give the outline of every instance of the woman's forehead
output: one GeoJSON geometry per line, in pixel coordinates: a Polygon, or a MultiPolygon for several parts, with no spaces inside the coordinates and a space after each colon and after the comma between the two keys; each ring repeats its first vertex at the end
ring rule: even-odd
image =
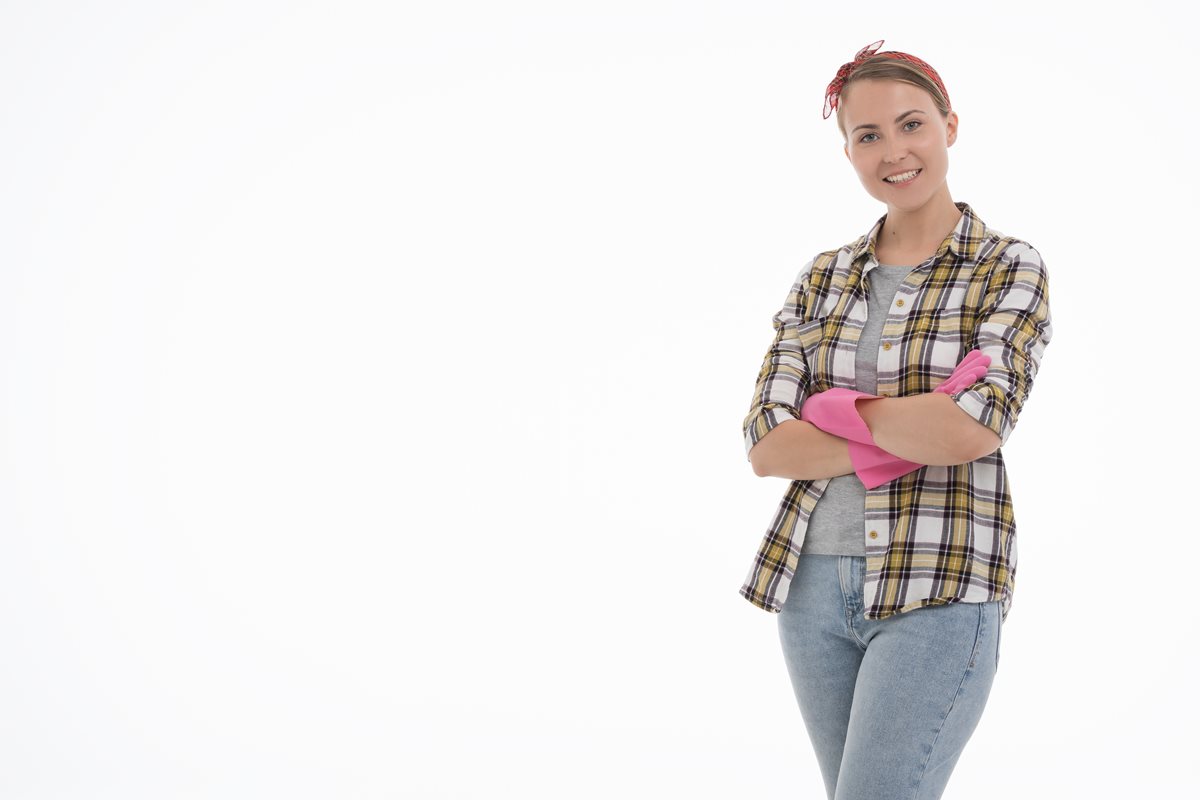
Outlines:
{"type": "Polygon", "coordinates": [[[868,123],[875,124],[891,123],[898,114],[911,110],[927,112],[934,107],[933,100],[927,92],[916,86],[901,81],[873,79],[863,79],[847,86],[841,97],[842,119],[847,125],[868,123]]]}

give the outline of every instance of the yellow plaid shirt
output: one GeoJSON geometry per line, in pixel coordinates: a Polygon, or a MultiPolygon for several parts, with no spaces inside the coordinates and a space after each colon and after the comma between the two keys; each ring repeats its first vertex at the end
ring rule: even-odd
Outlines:
{"type": "MultiPolygon", "coordinates": [[[[978,382],[951,395],[957,406],[1001,437],[1001,449],[974,461],[950,466],[929,465],[866,492],[864,536],[866,556],[865,617],[876,620],[924,606],[1000,600],[1004,619],[1011,608],[1017,562],[1016,528],[1002,450],[1029,395],[1042,356],[1052,334],[1047,271],[1038,252],[1029,243],[988,228],[965,201],[956,203],[963,216],[932,257],[918,265],[899,286],[882,332],[877,367],[877,395],[900,398],[930,392],[951,374],[966,353],[977,348],[992,358],[987,373],[978,382]]],[[[806,396],[835,387],[856,389],[855,345],[868,311],[862,276],[878,264],[874,246],[886,214],[863,236],[846,246],[816,255],[801,270],[781,310],[772,318],[776,336],[761,365],[750,411],[742,421],[746,453],[777,424],[799,417],[806,396]]],[[[740,592],[749,602],[770,612],[780,611],[796,568],[808,521],[830,479],[792,480],[772,519],[740,592]]]]}

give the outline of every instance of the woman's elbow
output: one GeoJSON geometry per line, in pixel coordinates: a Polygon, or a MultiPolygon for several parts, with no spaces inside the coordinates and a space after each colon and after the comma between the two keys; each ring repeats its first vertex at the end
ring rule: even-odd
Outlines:
{"type": "Polygon", "coordinates": [[[761,440],[750,449],[749,458],[752,469],[755,475],[759,477],[765,477],[769,475],[765,461],[765,447],[761,440]]]}
{"type": "Polygon", "coordinates": [[[964,463],[982,458],[995,452],[1001,446],[1001,439],[994,431],[978,422],[973,422],[974,428],[972,437],[965,437],[970,444],[967,452],[963,454],[964,458],[964,463]]]}
{"type": "Polygon", "coordinates": [[[749,454],[750,462],[756,476],[763,477],[789,477],[791,472],[797,469],[797,455],[806,451],[809,445],[806,432],[808,428],[816,428],[810,423],[799,420],[785,420],[773,428],[752,447],[749,454]]]}
{"type": "Polygon", "coordinates": [[[751,449],[749,455],[751,465],[756,477],[767,477],[776,475],[778,457],[780,448],[786,446],[783,440],[796,432],[791,429],[790,423],[784,422],[767,432],[751,449]],[[783,433],[778,432],[786,427],[783,433]]]}

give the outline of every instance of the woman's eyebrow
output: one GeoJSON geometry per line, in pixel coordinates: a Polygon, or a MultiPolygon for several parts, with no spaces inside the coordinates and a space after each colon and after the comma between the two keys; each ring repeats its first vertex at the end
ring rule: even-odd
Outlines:
{"type": "MultiPolygon", "coordinates": [[[[908,115],[914,113],[924,113],[919,109],[911,109],[898,116],[894,121],[894,123],[898,123],[908,115]]],[[[878,128],[879,126],[872,124],[862,124],[855,127],[851,132],[853,133],[862,128],[878,128]]]]}

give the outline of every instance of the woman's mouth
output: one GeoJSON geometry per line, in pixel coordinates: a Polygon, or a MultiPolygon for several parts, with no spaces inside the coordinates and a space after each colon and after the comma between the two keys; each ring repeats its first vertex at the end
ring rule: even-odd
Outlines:
{"type": "Polygon", "coordinates": [[[901,174],[890,180],[885,177],[884,182],[894,186],[901,186],[911,184],[923,169],[923,167],[901,174]]]}

